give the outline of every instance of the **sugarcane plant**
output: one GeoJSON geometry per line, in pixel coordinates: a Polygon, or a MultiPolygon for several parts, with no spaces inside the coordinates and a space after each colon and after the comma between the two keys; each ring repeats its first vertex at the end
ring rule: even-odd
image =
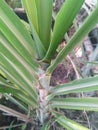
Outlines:
{"type": "Polygon", "coordinates": [[[55,122],[59,123],[64,128],[68,130],[87,130],[89,129],[72,120],[65,116],[61,109],[87,110],[88,111],[98,111],[98,98],[94,97],[84,98],[86,97],[77,98],[73,97],[69,98],[61,98],[65,95],[71,93],[87,92],[88,91],[98,90],[98,76],[75,80],[68,83],[61,84],[54,86],[50,86],[50,81],[52,73],[57,66],[74,48],[84,37],[96,24],[98,21],[98,4],[92,12],[84,22],[74,34],[63,49],[58,53],[55,59],[52,59],[56,51],[64,36],[68,30],[83,4],[85,0],[66,0],[60,10],[57,14],[55,20],[54,26],[55,27],[51,28],[52,20],[53,0],[22,0],[23,5],[25,9],[28,19],[30,27],[30,34],[23,23],[15,14],[5,2],[4,0],[0,0],[0,75],[1,73],[0,80],[0,92],[4,94],[4,96],[8,98],[19,106],[27,114],[23,114],[12,109],[4,106],[5,105],[0,104],[0,110],[8,113],[13,116],[15,116],[20,119],[27,122],[32,122],[33,118],[35,115],[42,126],[40,130],[47,130],[51,129],[55,122]],[[11,94],[12,96],[8,95],[11,94]]]}

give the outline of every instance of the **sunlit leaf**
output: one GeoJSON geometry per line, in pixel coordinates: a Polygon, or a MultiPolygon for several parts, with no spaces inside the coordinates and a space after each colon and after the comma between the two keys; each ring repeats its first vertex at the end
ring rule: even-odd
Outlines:
{"type": "Polygon", "coordinates": [[[36,4],[38,17],[38,23],[39,33],[39,37],[41,40],[45,48],[48,49],[50,41],[51,28],[52,16],[52,8],[53,0],[36,0],[36,4]]]}
{"type": "Polygon", "coordinates": [[[46,51],[40,38],[38,34],[39,34],[38,22],[37,13],[36,1],[34,0],[33,1],[27,0],[22,0],[23,2],[24,7],[27,13],[28,18],[30,25],[32,34],[35,42],[35,46],[37,53],[37,58],[41,59],[45,56],[46,52],[46,51]]]}
{"type": "Polygon", "coordinates": [[[56,98],[52,99],[52,101],[50,105],[51,107],[56,108],[63,108],[68,109],[83,110],[94,111],[98,111],[98,98],[92,97],[88,97],[90,98],[86,97],[84,98],[56,98]]]}
{"type": "Polygon", "coordinates": [[[20,20],[14,13],[7,5],[3,0],[0,0],[0,36],[2,31],[2,33],[10,43],[13,47],[15,47],[18,52],[19,53],[24,57],[26,61],[32,65],[33,63],[37,65],[34,66],[38,66],[37,62],[34,59],[34,62],[32,57],[35,57],[36,53],[36,51],[35,47],[34,42],[31,37],[30,35],[23,24],[22,24],[20,20]]]}
{"type": "Polygon", "coordinates": [[[36,0],[22,0],[24,7],[26,11],[27,15],[34,27],[37,33],[39,32],[38,25],[37,11],[36,4],[36,0]]]}
{"type": "Polygon", "coordinates": [[[98,21],[98,14],[97,16],[98,10],[98,6],[96,6],[96,7],[93,11],[88,17],[83,24],[82,26],[81,24],[81,26],[72,37],[69,41],[67,45],[62,49],[58,55],[55,60],[48,69],[47,72],[50,73],[55,69],[58,64],[59,63],[67,56],[69,52],[71,52],[74,48],[84,37],[96,24],[98,21]]]}
{"type": "Polygon", "coordinates": [[[58,13],[56,17],[54,28],[53,32],[53,36],[51,42],[47,53],[44,59],[47,60],[51,60],[52,57],[55,53],[55,51],[62,40],[64,36],[64,35],[67,31],[71,25],[76,15],[79,11],[84,1],[85,0],[78,0],[80,1],[74,0],[75,1],[71,0],[66,0],[61,9],[58,13]]]}
{"type": "Polygon", "coordinates": [[[61,84],[56,86],[52,88],[51,89],[50,91],[51,93],[48,98],[48,99],[54,97],[52,96],[61,95],[72,93],[84,92],[98,90],[98,76],[94,76],[96,77],[91,77],[83,79],[80,79],[72,81],[69,83],[61,84]]]}

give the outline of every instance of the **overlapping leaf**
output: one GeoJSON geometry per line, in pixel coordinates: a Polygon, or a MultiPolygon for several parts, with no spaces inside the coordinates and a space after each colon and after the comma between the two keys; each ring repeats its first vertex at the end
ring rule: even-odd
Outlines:
{"type": "Polygon", "coordinates": [[[84,1],[85,0],[78,0],[80,1],[74,0],[75,1],[71,0],[66,0],[63,6],[57,15],[56,18],[53,32],[53,36],[51,42],[47,53],[44,59],[45,60],[49,61],[55,53],[55,51],[62,40],[64,36],[64,35],[67,31],[71,25],[76,15],[79,11],[84,1]]]}
{"type": "Polygon", "coordinates": [[[47,49],[48,49],[50,43],[51,29],[52,15],[52,8],[53,0],[36,0],[37,13],[38,17],[38,24],[39,32],[39,36],[46,50],[47,49]]]}
{"type": "Polygon", "coordinates": [[[31,30],[35,43],[35,48],[37,52],[37,58],[41,59],[45,56],[46,52],[46,50],[38,34],[39,34],[38,19],[37,11],[36,2],[35,0],[34,1],[26,0],[22,0],[24,7],[27,13],[28,19],[30,24],[31,30]]]}
{"type": "MultiPolygon", "coordinates": [[[[37,62],[34,58],[35,58],[36,51],[35,50],[34,42],[23,24],[22,24],[18,18],[13,12],[6,4],[3,0],[1,0],[0,3],[0,43],[0,69],[6,74],[6,78],[7,78],[16,86],[14,87],[18,86],[18,89],[23,93],[22,98],[25,99],[26,99],[27,96],[27,100],[30,99],[29,103],[31,101],[33,102],[30,104],[34,104],[33,103],[37,105],[37,93],[36,88],[37,84],[36,80],[37,76],[36,71],[37,73],[38,69],[39,66],[37,62]]],[[[21,93],[20,96],[18,97],[21,97],[21,93]]]]}
{"type": "Polygon", "coordinates": [[[5,92],[10,93],[11,93],[15,95],[15,93],[18,93],[20,91],[16,88],[15,88],[5,80],[0,76],[0,93],[7,93],[5,92]]]}
{"type": "MultiPolygon", "coordinates": [[[[36,51],[35,47],[34,42],[31,37],[30,35],[23,24],[21,23],[19,19],[14,13],[7,5],[3,0],[0,0],[0,30],[4,35],[10,42],[18,51],[18,52],[26,58],[24,59],[29,61],[28,62],[32,63],[33,61],[32,57],[35,57],[36,53],[36,51]]],[[[35,61],[34,63],[36,63],[35,61]]]]}
{"type": "Polygon", "coordinates": [[[98,10],[98,4],[95,9],[93,11],[85,21],[83,24],[72,37],[69,41],[68,43],[61,51],[58,55],[56,59],[55,60],[48,69],[48,71],[47,69],[48,73],[51,73],[55,68],[58,64],[59,63],[63,60],[63,58],[67,56],[69,52],[71,52],[75,46],[79,43],[90,30],[95,26],[98,21],[98,14],[97,16],[98,10]]]}
{"type": "Polygon", "coordinates": [[[28,17],[34,27],[36,32],[38,33],[39,32],[38,25],[38,20],[37,13],[36,0],[22,0],[24,7],[26,11],[28,17]]]}
{"type": "Polygon", "coordinates": [[[63,115],[59,113],[54,111],[53,113],[55,117],[57,122],[61,125],[68,130],[88,130],[90,129],[86,128],[72,120],[69,119],[63,115]]]}

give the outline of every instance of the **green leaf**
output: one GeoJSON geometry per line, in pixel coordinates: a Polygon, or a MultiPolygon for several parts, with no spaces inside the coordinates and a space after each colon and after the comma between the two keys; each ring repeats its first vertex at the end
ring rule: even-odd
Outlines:
{"type": "Polygon", "coordinates": [[[9,45],[6,46],[6,44],[1,42],[0,47],[0,55],[1,59],[0,60],[1,64],[2,64],[7,67],[9,66],[7,65],[10,65],[9,68],[12,72],[11,68],[12,70],[11,66],[14,66],[15,71],[13,72],[17,71],[15,72],[19,74],[20,72],[22,74],[20,74],[23,78],[24,75],[25,81],[29,82],[31,79],[31,81],[34,80],[33,72],[31,68],[31,74],[30,71],[25,64],[27,64],[25,62],[21,62],[23,59],[17,54],[19,53],[16,53],[14,49],[9,45]],[[10,52],[9,50],[10,48],[10,52]]]}
{"type": "Polygon", "coordinates": [[[4,77],[5,78],[6,78],[5,74],[1,71],[1,68],[0,70],[0,76],[4,77]]]}
{"type": "Polygon", "coordinates": [[[20,93],[18,92],[20,91],[7,85],[3,83],[2,84],[0,80],[0,93],[12,93],[14,96],[16,93],[20,93]]]}
{"type": "Polygon", "coordinates": [[[21,128],[21,130],[25,130],[27,126],[27,124],[23,124],[21,128]]]}
{"type": "MultiPolygon", "coordinates": [[[[29,92],[27,93],[30,94],[34,101],[35,102],[37,102],[37,98],[35,97],[37,97],[36,88],[35,90],[33,82],[35,82],[31,74],[31,76],[32,77],[28,77],[26,76],[30,76],[30,73],[25,69],[23,65],[21,65],[19,61],[15,59],[16,58],[12,55],[10,53],[6,48],[4,50],[1,45],[0,51],[0,56],[1,70],[5,72],[4,73],[9,75],[10,76],[12,77],[10,78],[14,79],[14,82],[11,79],[12,82],[19,86],[21,91],[29,92]],[[8,70],[9,71],[6,71],[6,67],[8,70]]],[[[4,44],[0,44],[2,45],[4,44]]]]}
{"type": "Polygon", "coordinates": [[[33,91],[27,87],[29,86],[27,85],[23,82],[17,79],[17,75],[16,75],[13,73],[15,71],[11,70],[13,71],[12,73],[8,71],[8,69],[3,66],[0,66],[0,68],[2,71],[3,72],[6,74],[6,78],[10,80],[8,81],[12,81],[10,82],[14,83],[15,88],[17,89],[18,87],[19,91],[17,94],[16,91],[14,95],[19,99],[25,103],[35,108],[36,107],[38,106],[37,101],[38,103],[38,99],[34,94],[33,96],[33,91]]]}
{"type": "Polygon", "coordinates": [[[26,72],[28,69],[29,74],[30,72],[32,76],[33,77],[38,75],[34,72],[38,70],[36,63],[35,64],[33,63],[32,65],[27,62],[24,57],[25,56],[21,56],[18,52],[10,43],[5,37],[1,32],[1,35],[0,48],[0,52],[7,56],[8,57],[10,57],[8,58],[12,60],[14,57],[14,61],[16,58],[16,62],[19,62],[21,64],[20,67],[22,64],[22,68],[24,66],[26,72]]]}
{"type": "Polygon", "coordinates": [[[18,87],[15,85],[9,82],[8,79],[6,80],[0,76],[0,92],[5,94],[3,95],[6,96],[12,101],[14,100],[14,104],[15,103],[17,102],[18,105],[22,107],[22,109],[27,110],[25,109],[24,109],[23,105],[13,99],[14,98],[10,97],[7,93],[14,95],[15,97],[19,99],[25,103],[29,104],[30,106],[35,107],[35,105],[33,101],[31,96],[28,95],[30,94],[26,92],[28,91],[24,92],[22,88],[22,91],[19,87],[18,85],[18,87]]]}
{"type": "Polygon", "coordinates": [[[34,28],[33,23],[32,25],[30,21],[29,20],[30,23],[32,35],[33,35],[36,47],[37,53],[37,55],[38,59],[42,59],[45,55],[46,54],[46,50],[43,45],[37,33],[34,28]]]}
{"type": "Polygon", "coordinates": [[[31,36],[31,29],[29,23],[25,22],[27,21],[22,20],[21,21],[24,25],[31,36]]]}
{"type": "Polygon", "coordinates": [[[28,48],[25,43],[24,46],[22,44],[26,42],[22,41],[22,39],[20,36],[21,42],[19,41],[18,36],[17,38],[15,33],[14,35],[14,30],[13,28],[13,33],[10,29],[9,30],[10,24],[8,28],[5,23],[1,20],[0,21],[0,28],[2,33],[5,38],[6,36],[6,38],[14,48],[17,48],[15,49],[19,52],[17,53],[21,53],[19,54],[22,55],[28,63],[32,65],[33,60],[32,56],[33,58],[33,53],[31,56],[28,52],[28,51],[27,47],[28,48]]]}
{"type": "Polygon", "coordinates": [[[43,125],[41,129],[42,130],[49,130],[50,126],[49,128],[50,122],[51,121],[46,121],[43,125]]]}
{"type": "Polygon", "coordinates": [[[83,61],[86,63],[98,65],[98,61],[94,61],[88,62],[90,61],[83,61]]]}
{"type": "Polygon", "coordinates": [[[89,130],[89,129],[79,124],[74,121],[69,119],[63,115],[57,112],[54,112],[53,110],[53,114],[55,117],[57,122],[61,125],[68,130],[89,130]]]}
{"type": "Polygon", "coordinates": [[[54,98],[51,103],[50,106],[53,108],[61,108],[70,109],[81,110],[94,111],[98,111],[98,98],[90,97],[89,98],[87,97],[85,98],[60,98],[62,99],[58,98],[54,98]]]}
{"type": "Polygon", "coordinates": [[[38,17],[38,23],[39,33],[39,37],[41,40],[45,48],[48,49],[50,43],[51,29],[52,15],[52,8],[53,0],[36,0],[37,13],[38,17]]]}
{"type": "Polygon", "coordinates": [[[28,109],[20,102],[13,97],[7,93],[4,93],[3,95],[6,99],[7,97],[9,101],[16,105],[20,108],[26,112],[28,112],[28,109]]]}
{"type": "Polygon", "coordinates": [[[36,4],[35,0],[31,1],[32,0],[27,1],[29,0],[22,0],[23,2],[24,7],[27,13],[28,18],[30,25],[32,34],[35,42],[35,47],[37,48],[35,48],[37,52],[37,58],[41,59],[45,56],[46,52],[46,51],[39,37],[38,33],[39,31],[38,24],[37,11],[36,4]]]}
{"type": "Polygon", "coordinates": [[[72,37],[69,41],[67,45],[62,49],[55,60],[48,69],[47,72],[50,73],[56,68],[56,67],[63,59],[64,58],[68,55],[68,53],[72,51],[73,49],[84,37],[95,25],[98,21],[98,4],[95,9],[93,11],[85,21],[83,24],[72,37]]]}
{"type": "Polygon", "coordinates": [[[31,23],[34,27],[37,33],[39,32],[38,25],[37,11],[36,4],[36,0],[22,0],[23,5],[26,11],[28,17],[31,22],[31,23]]]}
{"type": "Polygon", "coordinates": [[[34,98],[33,100],[31,95],[28,94],[30,93],[25,93],[27,92],[23,93],[17,93],[16,98],[17,98],[21,101],[27,105],[29,105],[31,107],[35,109],[36,108],[38,108],[38,103],[37,105],[34,101],[34,98]]]}
{"type": "Polygon", "coordinates": [[[80,1],[74,0],[75,1],[71,0],[66,0],[63,6],[59,12],[56,17],[54,28],[53,35],[48,51],[44,59],[48,61],[51,60],[52,57],[55,53],[55,51],[62,40],[64,36],[64,35],[67,31],[72,23],[76,15],[79,11],[84,1],[85,0],[78,0],[80,1]]]}
{"type": "MultiPolygon", "coordinates": [[[[1,38],[0,43],[0,67],[3,72],[7,75],[6,77],[16,86],[14,87],[18,86],[18,89],[22,92],[23,90],[23,99],[25,95],[26,96],[28,97],[26,98],[31,98],[30,101],[32,101],[32,104],[36,104],[35,106],[37,106],[37,95],[36,88],[34,87],[36,83],[37,83],[35,79],[36,77],[37,76],[35,71],[38,71],[38,64],[34,59],[33,61],[33,57],[35,57],[35,50],[34,43],[31,37],[25,27],[20,21],[18,18],[6,4],[3,0],[1,0],[0,3],[0,32],[1,30],[0,34],[1,38]],[[29,95],[26,95],[24,94],[26,93],[29,95]]],[[[17,95],[18,97],[18,94],[17,95]]]]}
{"type": "Polygon", "coordinates": [[[31,87],[34,86],[32,82],[32,81],[29,80],[26,76],[27,75],[23,75],[25,74],[20,70],[22,69],[18,68],[18,66],[11,61],[5,56],[2,54],[0,54],[0,61],[2,62],[1,65],[6,68],[8,67],[9,73],[15,77],[18,81],[19,82],[23,85],[21,85],[21,89],[22,89],[27,92],[29,93],[27,94],[30,94],[35,102],[37,102],[37,98],[36,100],[37,97],[37,94],[34,88],[35,87],[31,87]]]}
{"type": "Polygon", "coordinates": [[[36,48],[35,50],[35,45],[33,44],[35,44],[30,35],[23,24],[21,22],[19,19],[14,13],[8,6],[4,1],[5,0],[0,0],[0,29],[2,30],[0,30],[3,34],[8,40],[12,46],[14,46],[20,54],[24,57],[26,61],[30,63],[32,66],[32,63],[37,64],[34,66],[38,66],[37,62],[35,60],[34,61],[32,57],[35,57],[36,51],[35,53],[36,48]]]}
{"type": "Polygon", "coordinates": [[[56,86],[52,88],[51,87],[50,93],[51,93],[48,98],[52,98],[54,96],[59,95],[63,95],[71,93],[84,92],[98,90],[98,76],[94,76],[96,77],[91,77],[83,79],[80,79],[72,81],[69,83],[61,84],[56,86]]]}
{"type": "Polygon", "coordinates": [[[11,130],[14,123],[14,122],[13,120],[10,124],[10,125],[8,130],[11,130]]]}
{"type": "Polygon", "coordinates": [[[0,92],[3,93],[7,93],[5,92],[10,93],[11,93],[15,95],[16,91],[18,94],[19,90],[19,89],[13,87],[12,84],[8,83],[5,79],[0,76],[0,92]]]}

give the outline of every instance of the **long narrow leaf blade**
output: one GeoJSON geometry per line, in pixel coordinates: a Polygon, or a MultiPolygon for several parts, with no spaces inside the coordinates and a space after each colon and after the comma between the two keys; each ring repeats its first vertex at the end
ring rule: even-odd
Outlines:
{"type": "Polygon", "coordinates": [[[30,21],[31,30],[32,34],[33,35],[36,46],[37,54],[39,59],[42,59],[45,55],[46,54],[46,50],[41,41],[37,33],[34,28],[33,23],[32,25],[30,21]]]}
{"type": "Polygon", "coordinates": [[[15,94],[15,93],[20,91],[19,90],[18,88],[13,88],[15,87],[1,76],[0,77],[0,92],[2,93],[6,93],[4,92],[15,94]]]}
{"type": "Polygon", "coordinates": [[[26,11],[27,15],[29,18],[31,22],[34,26],[35,29],[37,33],[39,32],[38,25],[37,11],[36,4],[36,0],[22,0],[24,7],[26,11]]]}
{"type": "Polygon", "coordinates": [[[11,75],[12,73],[18,81],[18,82],[22,83],[21,89],[22,87],[23,89],[24,90],[28,92],[28,94],[30,94],[34,101],[37,102],[37,94],[35,90],[32,86],[34,86],[32,82],[32,81],[29,80],[21,71],[18,67],[19,66],[17,66],[5,56],[2,54],[0,54],[0,61],[2,62],[1,65],[6,68],[8,67],[8,69],[11,75]]]}
{"type": "Polygon", "coordinates": [[[0,93],[1,93],[6,97],[12,102],[13,102],[19,106],[24,110],[27,112],[27,110],[22,104],[17,101],[15,100],[17,99],[15,99],[9,95],[7,94],[12,94],[13,95],[18,99],[25,103],[26,104],[31,105],[29,106],[35,107],[35,105],[32,98],[29,94],[29,93],[26,92],[28,91],[24,92],[22,88],[22,90],[18,87],[20,86],[15,87],[17,86],[11,83],[9,83],[8,79],[4,79],[1,75],[0,77],[0,93]]]}
{"type": "Polygon", "coordinates": [[[24,65],[26,72],[28,69],[28,71],[32,76],[33,78],[35,74],[36,75],[37,75],[35,71],[39,70],[38,69],[38,67],[36,63],[33,63],[33,61],[32,61],[32,65],[27,62],[24,57],[25,56],[21,56],[18,52],[10,43],[5,37],[1,32],[1,35],[0,48],[0,52],[1,52],[10,58],[12,58],[17,59],[20,63],[23,67],[24,65]],[[8,53],[9,55],[10,53],[11,57],[9,57],[8,53]]]}
{"type": "Polygon", "coordinates": [[[53,0],[36,0],[36,4],[38,17],[38,21],[39,33],[39,37],[41,40],[45,48],[48,49],[48,48],[50,41],[51,28],[52,16],[52,8],[53,0]]]}
{"type": "Polygon", "coordinates": [[[37,105],[37,93],[35,87],[34,89],[34,85],[36,82],[34,78],[35,75],[33,69],[37,71],[38,69],[38,64],[34,59],[33,61],[33,57],[35,57],[35,50],[34,43],[31,37],[23,25],[18,18],[11,10],[3,0],[1,0],[0,3],[0,34],[1,38],[0,43],[0,69],[6,74],[8,79],[16,86],[18,86],[20,91],[24,91],[22,92],[25,93],[27,92],[30,96],[32,100],[32,104],[33,103],[37,105]],[[35,65],[36,67],[33,66],[35,65]]]}
{"type": "Polygon", "coordinates": [[[13,93],[11,94],[15,95],[15,93],[19,93],[19,90],[16,89],[11,87],[10,86],[5,84],[6,83],[1,82],[1,78],[0,81],[0,93],[13,93]]]}
{"type": "MultiPolygon", "coordinates": [[[[22,77],[24,76],[25,78],[26,76],[29,81],[32,80],[30,81],[34,80],[33,75],[30,74],[24,66],[25,65],[21,64],[22,63],[18,60],[20,59],[16,59],[15,55],[14,57],[13,54],[10,52],[9,52],[8,48],[4,48],[3,44],[4,46],[4,44],[1,43],[0,54],[1,60],[0,58],[1,66],[3,63],[5,67],[6,66],[7,67],[10,63],[10,65],[15,67],[16,66],[15,70],[16,69],[16,67],[18,72],[16,73],[20,73],[21,73],[22,77]],[[8,60],[9,64],[6,64],[8,60]],[[12,64],[14,65],[11,65],[12,64]],[[20,72],[19,71],[20,69],[20,72]]],[[[9,70],[11,68],[9,65],[9,70]]],[[[17,57],[19,58],[21,57],[17,57]]]]}
{"type": "Polygon", "coordinates": [[[62,99],[58,98],[54,98],[52,101],[50,106],[54,108],[63,108],[68,109],[83,110],[94,111],[98,111],[98,98],[91,97],[89,98],[60,98],[62,99]]]}
{"type": "Polygon", "coordinates": [[[53,112],[53,113],[55,117],[57,122],[61,125],[68,130],[89,130],[89,129],[79,124],[74,121],[69,119],[63,115],[57,112],[53,112]]]}
{"type": "Polygon", "coordinates": [[[25,57],[26,60],[32,64],[33,60],[32,56],[33,57],[35,57],[35,53],[36,55],[35,50],[36,50],[35,47],[34,42],[31,37],[30,35],[23,24],[21,22],[19,19],[14,13],[8,6],[4,1],[5,0],[0,0],[0,30],[3,34],[9,41],[18,51],[21,55],[25,57]]]}
{"type": "Polygon", "coordinates": [[[35,103],[30,95],[29,96],[27,92],[27,94],[25,93],[26,94],[22,93],[17,93],[16,98],[17,98],[21,101],[27,105],[28,105],[33,108],[36,109],[34,108],[38,108],[38,105],[35,103]]]}
{"type": "Polygon", "coordinates": [[[58,55],[56,59],[48,69],[48,71],[47,69],[48,73],[51,73],[55,68],[58,64],[59,63],[63,60],[63,58],[67,56],[67,54],[73,50],[73,49],[84,37],[96,24],[98,21],[98,4],[91,14],[86,20],[83,24],[72,37],[69,41],[68,43],[62,50],[58,55]]]}
{"type": "Polygon", "coordinates": [[[29,0],[30,1],[26,0],[22,0],[24,7],[27,13],[28,18],[30,25],[32,34],[34,39],[35,45],[36,48],[35,48],[37,52],[37,58],[41,59],[45,56],[46,52],[46,51],[40,39],[38,33],[39,35],[38,31],[39,32],[38,24],[37,11],[36,4],[36,0],[33,1],[29,0]]]}
{"type": "MultiPolygon", "coordinates": [[[[15,97],[16,97],[25,103],[26,103],[31,106],[35,108],[36,106],[37,108],[37,106],[36,102],[37,100],[38,100],[35,96],[34,98],[34,96],[33,93],[31,89],[29,90],[28,86],[27,88],[28,85],[24,84],[24,82],[19,81],[19,80],[16,75],[15,75],[7,70],[8,69],[3,66],[0,66],[0,68],[2,71],[3,72],[6,74],[6,78],[10,80],[8,81],[12,81],[10,82],[14,83],[16,89],[17,87],[19,90],[19,91],[17,94],[15,91],[15,97]],[[36,98],[36,100],[36,101],[35,101],[35,98],[36,98]]],[[[13,69],[12,71],[14,72],[13,69]]]]}
{"type": "Polygon", "coordinates": [[[52,88],[50,89],[52,90],[50,90],[52,94],[51,93],[50,97],[58,95],[62,95],[72,93],[80,92],[84,92],[98,90],[98,76],[94,76],[96,77],[87,78],[83,79],[75,80],[69,83],[61,84],[56,86],[52,88]]]}
{"type": "Polygon", "coordinates": [[[3,95],[6,99],[7,97],[9,101],[16,105],[20,108],[26,112],[28,112],[28,110],[23,104],[13,97],[7,93],[4,93],[3,95]]]}
{"type": "Polygon", "coordinates": [[[72,23],[72,22],[74,19],[76,15],[79,11],[84,1],[85,0],[78,0],[80,1],[74,0],[66,0],[63,6],[60,11],[57,15],[55,22],[54,28],[53,35],[48,51],[45,57],[45,60],[51,60],[52,57],[55,53],[55,51],[62,40],[65,33],[65,31],[66,33],[68,29],[72,23]]]}
{"type": "MultiPolygon", "coordinates": [[[[1,67],[6,68],[9,70],[11,76],[12,74],[14,78],[15,76],[14,80],[15,79],[14,81],[19,80],[16,82],[21,82],[18,84],[23,84],[21,85],[20,85],[22,90],[26,91],[26,93],[27,91],[29,95],[30,94],[37,103],[36,99],[38,98],[36,98],[37,96],[36,89],[32,86],[34,86],[32,79],[33,81],[32,76],[31,76],[30,80],[27,76],[27,75],[30,76],[30,73],[26,72],[24,67],[22,65],[21,67],[20,61],[19,63],[17,59],[16,61],[14,56],[13,58],[13,55],[10,54],[7,49],[0,48],[1,52],[0,50],[0,59],[1,67]],[[10,59],[11,58],[13,59],[10,59]]],[[[13,82],[12,79],[11,81],[13,82]]]]}

